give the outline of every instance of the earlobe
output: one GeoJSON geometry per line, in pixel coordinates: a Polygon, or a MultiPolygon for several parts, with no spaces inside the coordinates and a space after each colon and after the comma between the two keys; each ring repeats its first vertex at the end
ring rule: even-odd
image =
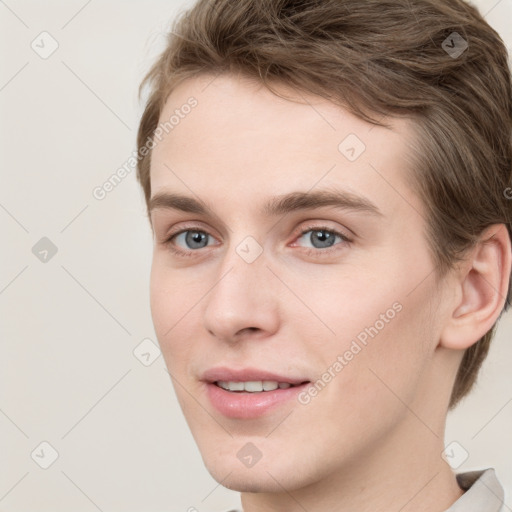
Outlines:
{"type": "Polygon", "coordinates": [[[511,269],[511,244],[509,234],[504,224],[497,224],[489,227],[483,232],[478,243],[470,252],[465,264],[461,267],[460,278],[453,281],[458,288],[456,295],[457,301],[454,306],[453,311],[442,331],[439,346],[456,350],[464,350],[474,344],[490,330],[498,318],[505,304],[511,269]]]}

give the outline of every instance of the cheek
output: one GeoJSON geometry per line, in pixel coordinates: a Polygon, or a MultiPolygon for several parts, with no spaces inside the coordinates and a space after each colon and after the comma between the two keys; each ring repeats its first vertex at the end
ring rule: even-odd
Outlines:
{"type": "Polygon", "coordinates": [[[404,400],[411,399],[421,377],[423,368],[428,364],[434,336],[433,327],[429,320],[428,303],[431,291],[425,285],[411,293],[417,281],[413,275],[388,266],[387,271],[370,276],[355,272],[350,275],[338,276],[329,282],[342,282],[344,286],[327,286],[328,281],[315,280],[315,287],[311,281],[303,281],[299,293],[308,299],[308,304],[315,304],[316,319],[311,313],[297,309],[291,314],[295,320],[296,329],[304,343],[304,350],[309,360],[314,362],[317,378],[336,381],[332,388],[338,396],[342,394],[348,400],[376,401],[388,395],[392,397],[394,392],[404,400]]]}
{"type": "Polygon", "coordinates": [[[400,301],[403,307],[377,334],[371,328],[380,313],[384,313],[388,305],[384,300],[383,307],[376,303],[370,314],[354,318],[339,316],[338,328],[348,327],[355,336],[343,336],[323,346],[319,344],[312,350],[317,353],[322,351],[322,364],[316,368],[320,373],[316,375],[319,392],[304,408],[304,422],[313,420],[317,437],[329,440],[333,451],[350,454],[364,438],[370,444],[386,434],[399,422],[407,417],[407,408],[404,404],[412,404],[424,374],[423,370],[428,362],[428,353],[422,337],[421,315],[410,302],[400,301]],[[357,333],[366,333],[365,327],[374,335],[369,334],[364,345],[357,337],[357,333]],[[360,320],[370,319],[360,327],[360,320]],[[318,382],[327,382],[324,386],[318,382]]]}
{"type": "Polygon", "coordinates": [[[379,277],[366,274],[359,269],[353,268],[335,273],[326,268],[324,272],[309,273],[306,279],[288,281],[299,296],[304,298],[303,305],[294,300],[289,312],[290,318],[299,329],[308,331],[308,340],[316,339],[315,349],[321,352],[329,351],[328,346],[337,351],[348,349],[352,340],[357,339],[361,345],[387,331],[403,317],[404,294],[397,285],[397,281],[383,274],[379,277]],[[316,336],[311,339],[311,332],[316,332],[316,336]]]}
{"type": "Polygon", "coordinates": [[[193,312],[194,307],[202,300],[208,289],[206,276],[198,274],[198,272],[172,267],[164,250],[155,250],[150,273],[150,305],[156,333],[170,338],[178,326],[187,321],[189,314],[193,312]]]}
{"type": "Polygon", "coordinates": [[[160,343],[164,342],[164,334],[174,325],[173,317],[175,317],[176,307],[176,294],[171,286],[171,281],[168,274],[162,268],[156,257],[154,257],[151,269],[150,280],[150,307],[154,328],[160,343]]]}
{"type": "Polygon", "coordinates": [[[383,302],[381,307],[372,310],[373,314],[362,327],[355,325],[353,330],[356,334],[345,341],[345,360],[351,359],[342,371],[342,378],[338,383],[338,391],[347,395],[355,407],[369,411],[380,412],[377,416],[398,414],[403,408],[403,403],[409,404],[413,402],[418,388],[424,377],[424,371],[430,360],[431,350],[432,327],[427,324],[425,312],[420,301],[403,298],[394,302],[395,308],[389,308],[390,304],[383,302]]]}
{"type": "Polygon", "coordinates": [[[194,315],[194,307],[200,300],[201,294],[197,284],[187,282],[179,271],[171,270],[155,256],[151,267],[150,284],[150,307],[153,324],[168,370],[174,373],[174,369],[180,370],[187,357],[187,353],[191,345],[187,333],[190,320],[194,315]]]}

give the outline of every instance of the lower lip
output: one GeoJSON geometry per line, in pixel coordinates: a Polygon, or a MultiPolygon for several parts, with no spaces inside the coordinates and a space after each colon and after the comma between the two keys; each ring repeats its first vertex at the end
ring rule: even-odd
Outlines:
{"type": "Polygon", "coordinates": [[[223,389],[213,383],[205,383],[208,397],[215,408],[223,415],[231,418],[246,419],[256,418],[295,398],[310,383],[307,383],[285,389],[252,393],[248,392],[231,392],[223,389]]]}

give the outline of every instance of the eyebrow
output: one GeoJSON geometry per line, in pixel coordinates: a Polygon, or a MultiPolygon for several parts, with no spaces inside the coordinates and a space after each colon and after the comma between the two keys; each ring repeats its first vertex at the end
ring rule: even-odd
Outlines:
{"type": "MultiPolygon", "coordinates": [[[[376,205],[366,198],[347,191],[335,190],[320,190],[307,192],[296,191],[271,198],[262,208],[261,213],[267,217],[283,215],[292,212],[330,206],[341,209],[364,213],[379,217],[385,217],[376,205]]],[[[208,215],[212,209],[204,202],[191,197],[174,193],[162,192],[152,197],[149,202],[149,210],[150,214],[154,209],[171,209],[201,215],[208,215]]]]}

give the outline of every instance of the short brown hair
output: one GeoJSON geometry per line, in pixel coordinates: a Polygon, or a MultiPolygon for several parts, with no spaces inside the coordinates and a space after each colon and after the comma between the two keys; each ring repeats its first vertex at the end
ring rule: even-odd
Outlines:
{"type": "MultiPolygon", "coordinates": [[[[164,105],[170,93],[183,80],[202,73],[236,73],[261,82],[273,92],[272,83],[285,84],[293,89],[326,98],[346,108],[362,119],[384,127],[386,117],[405,116],[413,119],[418,141],[414,168],[407,178],[424,202],[427,214],[427,238],[438,278],[443,277],[474,245],[485,228],[493,224],[505,224],[511,237],[511,204],[505,192],[512,183],[512,104],[511,77],[504,43],[473,6],[460,0],[250,0],[200,0],[176,19],[168,36],[168,45],[141,83],[140,92],[147,86],[149,94],[139,128],[137,141],[139,152],[154,135],[164,105]]],[[[472,389],[495,332],[497,322],[480,340],[465,351],[451,395],[451,409],[472,389]]],[[[147,205],[151,196],[150,173],[151,153],[143,153],[138,162],[137,177],[143,188],[147,205]]],[[[510,307],[511,290],[510,280],[504,310],[510,307]]]]}

